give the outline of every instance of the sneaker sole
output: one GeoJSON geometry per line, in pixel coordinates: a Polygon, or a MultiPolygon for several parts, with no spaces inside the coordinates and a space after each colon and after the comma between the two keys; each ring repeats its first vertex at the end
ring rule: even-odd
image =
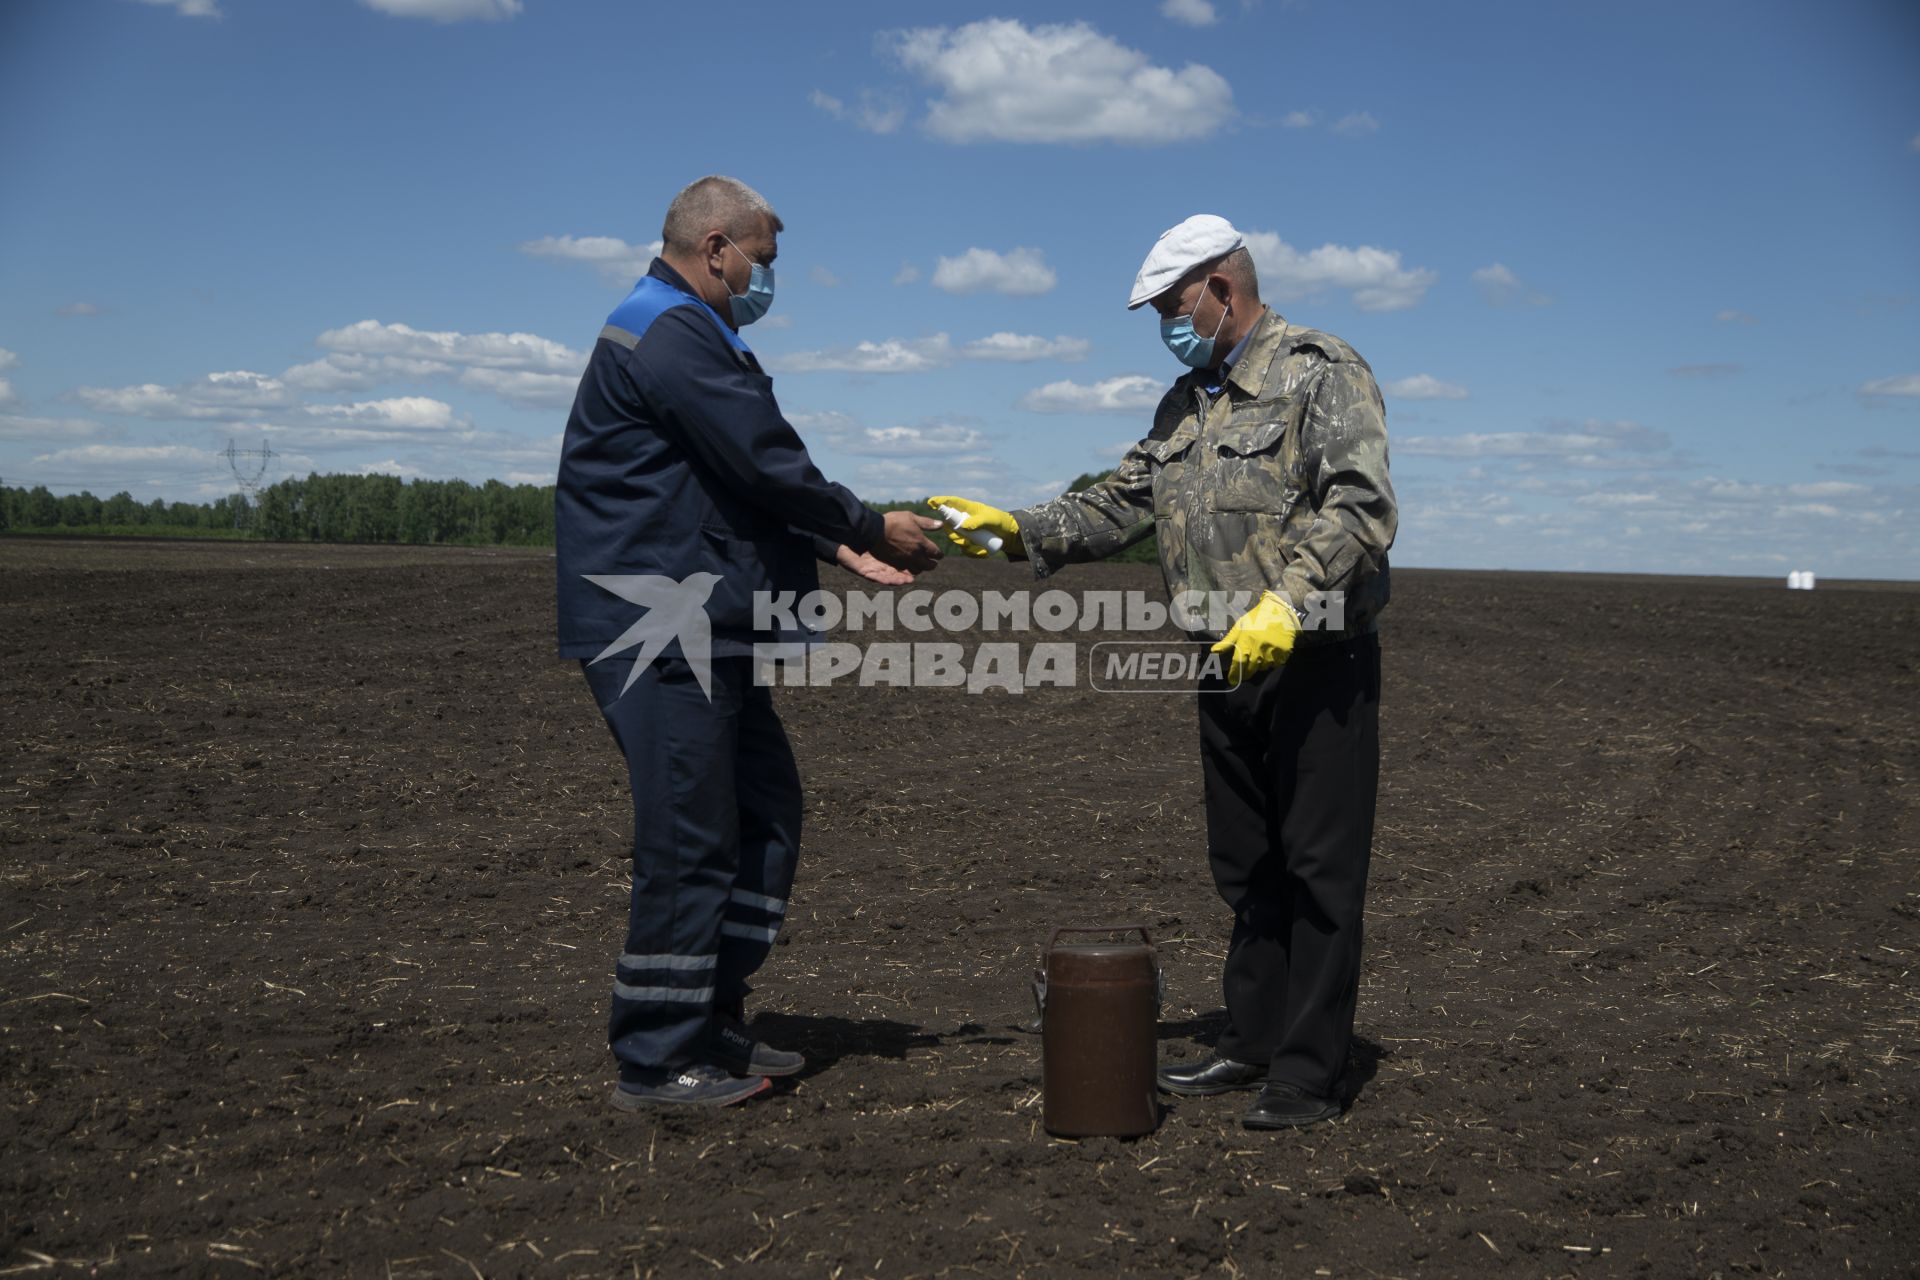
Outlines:
{"type": "Polygon", "coordinates": [[[789,1066],[765,1066],[710,1056],[707,1061],[736,1075],[750,1075],[774,1078],[782,1078],[796,1075],[805,1070],[807,1064],[804,1058],[789,1066]]]}
{"type": "Polygon", "coordinates": [[[748,1059],[735,1058],[726,1053],[709,1049],[705,1061],[738,1076],[786,1077],[798,1074],[806,1068],[807,1060],[798,1053],[790,1053],[794,1061],[789,1065],[763,1065],[748,1059]]]}
{"type": "Polygon", "coordinates": [[[773,1086],[770,1079],[760,1077],[752,1087],[744,1087],[738,1091],[714,1095],[678,1097],[633,1093],[616,1086],[610,1104],[616,1109],[629,1112],[639,1111],[661,1106],[724,1107],[746,1101],[770,1090],[773,1086]]]}

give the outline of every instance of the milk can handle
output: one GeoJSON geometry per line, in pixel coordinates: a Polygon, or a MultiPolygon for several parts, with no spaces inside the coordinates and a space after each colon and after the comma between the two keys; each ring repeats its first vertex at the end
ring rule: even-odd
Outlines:
{"type": "MultiPolygon", "coordinates": [[[[1042,950],[1041,967],[1036,971],[1033,992],[1038,1018],[1031,1029],[1037,1032],[1044,1019],[1047,988],[1046,957],[1062,934],[1071,932],[1092,933],[1111,933],[1138,932],[1149,947],[1155,947],[1147,926],[1138,923],[1101,926],[1056,926],[1042,950]]],[[[1165,976],[1156,959],[1153,964],[1156,987],[1156,1001],[1164,1002],[1165,976]]]]}
{"type": "Polygon", "coordinates": [[[1043,948],[1042,955],[1043,961],[1046,954],[1052,950],[1060,935],[1071,932],[1098,933],[1139,932],[1149,948],[1155,945],[1147,926],[1136,923],[1101,926],[1059,926],[1055,927],[1043,948]]]}

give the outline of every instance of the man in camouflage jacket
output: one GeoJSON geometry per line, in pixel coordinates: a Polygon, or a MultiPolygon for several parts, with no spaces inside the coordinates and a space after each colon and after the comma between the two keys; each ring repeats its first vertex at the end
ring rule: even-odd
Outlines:
{"type": "MultiPolygon", "coordinates": [[[[1395,535],[1396,507],[1388,476],[1384,408],[1369,365],[1338,337],[1290,324],[1270,308],[1261,310],[1231,371],[1196,370],[1176,380],[1155,411],[1152,431],[1129,451],[1109,478],[1083,491],[1012,513],[1037,576],[1047,577],[1063,564],[1104,558],[1155,532],[1169,594],[1236,594],[1250,601],[1269,589],[1284,597],[1303,620],[1326,619],[1324,625],[1302,630],[1300,645],[1336,642],[1371,633],[1389,594],[1387,550],[1395,535]]],[[[1193,619],[1189,630],[1216,640],[1224,630],[1213,617],[1193,619]]]]}
{"type": "Polygon", "coordinates": [[[1202,677],[1198,701],[1210,867],[1234,915],[1223,982],[1228,1021],[1211,1058],[1161,1071],[1160,1087],[1182,1095],[1205,1095],[1264,1086],[1243,1123],[1258,1129],[1312,1123],[1340,1114],[1357,995],[1364,895],[1378,777],[1379,614],[1389,599],[1388,557],[1397,522],[1381,396],[1369,366],[1346,342],[1293,324],[1260,303],[1255,269],[1239,233],[1222,219],[1201,214],[1166,232],[1142,266],[1130,307],[1151,302],[1161,317],[1163,341],[1194,370],[1177,380],[1159,403],[1150,432],[1102,483],[1013,513],[950,497],[932,499],[968,513],[970,524],[996,532],[1044,578],[1066,564],[1105,557],[1154,532],[1177,622],[1231,660],[1226,674],[1202,677]]]}

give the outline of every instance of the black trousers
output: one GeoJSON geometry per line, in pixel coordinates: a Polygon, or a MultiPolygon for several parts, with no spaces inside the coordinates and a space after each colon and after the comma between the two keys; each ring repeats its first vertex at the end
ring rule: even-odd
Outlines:
{"type": "Polygon", "coordinates": [[[1242,1062],[1268,1064],[1270,1080],[1292,1083],[1315,1095],[1332,1096],[1345,1066],[1353,1029],[1362,945],[1363,909],[1377,794],[1380,655],[1376,636],[1297,650],[1285,666],[1232,688],[1203,682],[1198,702],[1210,866],[1220,893],[1235,915],[1222,984],[1230,1024],[1216,1047],[1223,1056],[1242,1062]]]}
{"type": "Polygon", "coordinates": [[[714,657],[709,697],[685,659],[659,657],[623,692],[631,663],[617,660],[584,667],[587,681],[626,760],[634,804],[634,835],[628,931],[616,969],[608,1038],[625,1080],[697,1060],[705,1044],[714,1007],[744,997],[748,979],[765,961],[783,923],[796,868],[801,833],[802,793],[795,760],[767,688],[754,683],[748,657],[714,657]]]}

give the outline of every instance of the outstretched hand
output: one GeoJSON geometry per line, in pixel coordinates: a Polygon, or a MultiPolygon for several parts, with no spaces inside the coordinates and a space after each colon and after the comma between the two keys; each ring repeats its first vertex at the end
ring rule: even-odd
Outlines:
{"type": "Polygon", "coordinates": [[[914,574],[904,569],[890,565],[868,552],[856,552],[844,544],[838,547],[835,560],[844,569],[864,579],[882,585],[896,586],[910,584],[914,579],[914,574]]]}
{"type": "Polygon", "coordinates": [[[939,521],[904,510],[885,512],[883,536],[871,548],[872,555],[889,566],[916,574],[932,570],[943,555],[939,546],[927,538],[926,531],[941,527],[939,521]]]}

